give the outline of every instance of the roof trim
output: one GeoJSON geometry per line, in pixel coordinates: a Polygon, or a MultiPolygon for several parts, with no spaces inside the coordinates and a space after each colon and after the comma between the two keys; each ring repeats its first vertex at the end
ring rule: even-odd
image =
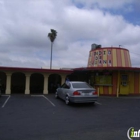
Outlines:
{"type": "Polygon", "coordinates": [[[129,52],[129,50],[125,48],[117,47],[103,47],[101,48],[97,48],[92,50],[91,48],[90,52],[93,51],[97,50],[110,49],[116,49],[125,50],[129,52]]]}
{"type": "Polygon", "coordinates": [[[0,71],[15,71],[24,72],[22,71],[27,72],[45,72],[58,73],[68,73],[68,74],[73,72],[73,70],[69,70],[57,69],[46,69],[42,68],[44,69],[40,68],[30,68],[16,67],[1,67],[0,65],[0,71]]]}
{"type": "Polygon", "coordinates": [[[112,70],[125,71],[123,70],[128,71],[139,71],[140,73],[140,68],[138,67],[83,67],[79,68],[75,68],[74,71],[79,71],[79,70],[83,71],[86,70],[90,70],[88,71],[93,70],[93,71],[96,70],[112,70]]]}

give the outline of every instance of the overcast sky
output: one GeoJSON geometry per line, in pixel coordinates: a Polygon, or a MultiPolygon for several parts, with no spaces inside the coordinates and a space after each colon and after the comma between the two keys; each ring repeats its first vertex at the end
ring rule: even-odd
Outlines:
{"type": "Polygon", "coordinates": [[[54,29],[58,32],[57,37],[54,43],[53,48],[53,61],[52,66],[53,68],[72,67],[86,67],[87,65],[89,52],[93,43],[100,44],[104,47],[112,47],[110,46],[118,47],[120,46],[127,49],[131,52],[130,53],[132,65],[134,67],[140,67],[140,51],[139,53],[140,45],[140,0],[0,0],[0,66],[25,67],[39,68],[44,67],[50,67],[50,61],[51,43],[48,37],[48,33],[50,32],[50,29],[54,29]]]}

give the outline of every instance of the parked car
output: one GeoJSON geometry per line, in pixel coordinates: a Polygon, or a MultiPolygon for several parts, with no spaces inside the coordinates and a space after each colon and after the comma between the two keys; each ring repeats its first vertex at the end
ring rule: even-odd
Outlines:
{"type": "Polygon", "coordinates": [[[70,103],[94,103],[98,98],[98,96],[96,90],[87,83],[85,82],[73,81],[69,81],[65,83],[64,83],[61,87],[57,89],[55,94],[55,98],[60,98],[64,100],[67,105],[70,103]]]}

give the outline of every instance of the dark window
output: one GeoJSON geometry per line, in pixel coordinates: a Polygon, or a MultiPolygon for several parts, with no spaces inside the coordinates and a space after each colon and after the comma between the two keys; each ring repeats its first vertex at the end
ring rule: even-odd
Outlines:
{"type": "Polygon", "coordinates": [[[122,75],[122,81],[128,81],[128,75],[122,75]]]}

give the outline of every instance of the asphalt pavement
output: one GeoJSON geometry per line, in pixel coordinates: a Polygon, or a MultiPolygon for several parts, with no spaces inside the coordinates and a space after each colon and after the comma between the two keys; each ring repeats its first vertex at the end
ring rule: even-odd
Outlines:
{"type": "Polygon", "coordinates": [[[126,97],[128,98],[122,97],[117,98],[115,97],[99,97],[99,98],[95,105],[91,104],[73,104],[69,106],[64,104],[66,103],[59,99],[55,99],[53,94],[48,95],[18,95],[2,96],[0,99],[0,140],[128,140],[127,132],[130,127],[134,127],[136,131],[140,129],[140,97],[126,97]]]}

